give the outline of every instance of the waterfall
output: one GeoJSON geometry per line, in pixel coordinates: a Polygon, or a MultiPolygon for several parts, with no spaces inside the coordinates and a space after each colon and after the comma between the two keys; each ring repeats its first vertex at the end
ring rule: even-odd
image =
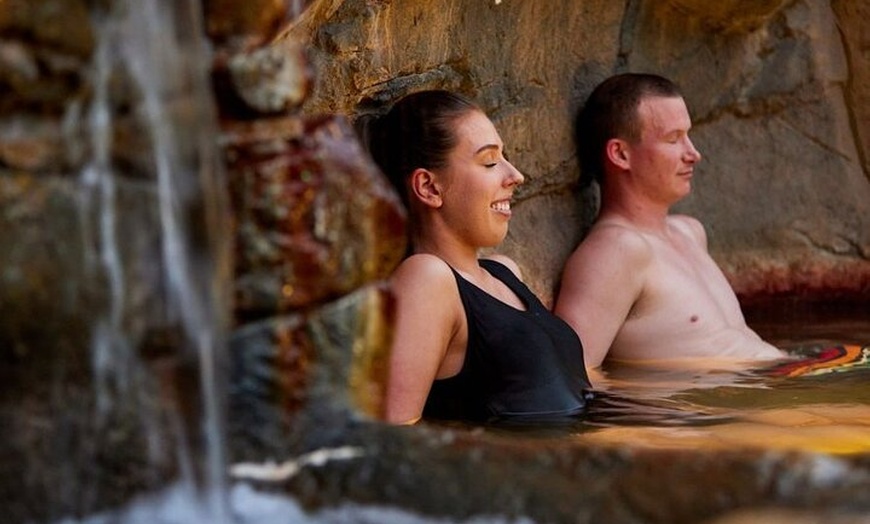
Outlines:
{"type": "MultiPolygon", "coordinates": [[[[227,289],[231,282],[229,262],[226,187],[217,141],[218,133],[208,76],[210,59],[198,0],[119,0],[110,11],[94,14],[98,33],[92,68],[93,92],[84,127],[90,137],[90,157],[80,175],[82,215],[94,217],[91,228],[83,227],[84,242],[94,247],[85,259],[89,269],[105,286],[105,308],[93,322],[91,355],[97,420],[107,418],[119,398],[139,398],[142,375],[148,373],[137,352],[143,331],[127,318],[133,300],[126,285],[134,277],[125,266],[124,243],[133,241],[121,234],[125,211],[119,197],[119,184],[134,178],[113,160],[115,121],[122,104],[150,147],[144,154],[150,172],[134,174],[143,179],[155,203],[159,259],[159,283],[164,288],[151,292],[162,297],[162,323],[178,331],[178,382],[187,374],[200,382],[192,400],[176,393],[176,401],[196,405],[192,410],[179,406],[169,416],[181,491],[190,494],[196,520],[220,523],[230,521],[226,490],[221,365],[225,350],[225,335],[229,305],[227,289]],[[117,91],[119,78],[129,90],[117,91]]],[[[164,453],[156,421],[147,419],[147,408],[140,413],[150,458],[164,453]]]]}

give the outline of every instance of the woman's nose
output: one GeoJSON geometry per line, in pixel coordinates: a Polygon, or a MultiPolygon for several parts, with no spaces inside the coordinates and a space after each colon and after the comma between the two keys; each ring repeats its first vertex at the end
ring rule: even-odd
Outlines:
{"type": "Polygon", "coordinates": [[[509,167],[509,172],[508,181],[509,185],[521,185],[524,181],[524,177],[522,173],[517,169],[509,161],[505,161],[509,167]]]}

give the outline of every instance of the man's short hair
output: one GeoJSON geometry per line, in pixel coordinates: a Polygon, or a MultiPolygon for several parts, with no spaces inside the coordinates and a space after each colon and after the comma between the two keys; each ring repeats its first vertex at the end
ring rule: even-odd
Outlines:
{"type": "Polygon", "coordinates": [[[604,147],[610,138],[620,138],[632,141],[639,140],[641,132],[637,109],[642,99],[649,96],[682,97],[679,87],[673,82],[661,76],[642,73],[626,73],[612,76],[600,83],[591,93],[582,109],[578,112],[575,121],[575,145],[581,169],[581,184],[586,187],[593,179],[602,185],[604,176],[603,161],[604,147]]]}

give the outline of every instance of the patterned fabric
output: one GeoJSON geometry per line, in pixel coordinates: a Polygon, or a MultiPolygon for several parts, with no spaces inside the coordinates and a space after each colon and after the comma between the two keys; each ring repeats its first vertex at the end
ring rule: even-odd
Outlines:
{"type": "Polygon", "coordinates": [[[802,358],[798,360],[786,362],[761,371],[764,374],[770,376],[786,377],[809,376],[846,371],[857,368],[870,368],[870,346],[861,347],[860,345],[845,344],[822,348],[817,355],[802,358]]]}

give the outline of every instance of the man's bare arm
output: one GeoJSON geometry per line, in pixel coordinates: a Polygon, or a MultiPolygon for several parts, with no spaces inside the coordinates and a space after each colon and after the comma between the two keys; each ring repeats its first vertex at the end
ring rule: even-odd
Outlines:
{"type": "Polygon", "coordinates": [[[612,343],[632,308],[642,292],[645,270],[651,259],[651,253],[646,240],[636,233],[619,226],[600,226],[593,229],[567,261],[562,278],[561,286],[554,311],[576,330],[583,344],[586,367],[592,369],[601,365],[612,343]]]}

